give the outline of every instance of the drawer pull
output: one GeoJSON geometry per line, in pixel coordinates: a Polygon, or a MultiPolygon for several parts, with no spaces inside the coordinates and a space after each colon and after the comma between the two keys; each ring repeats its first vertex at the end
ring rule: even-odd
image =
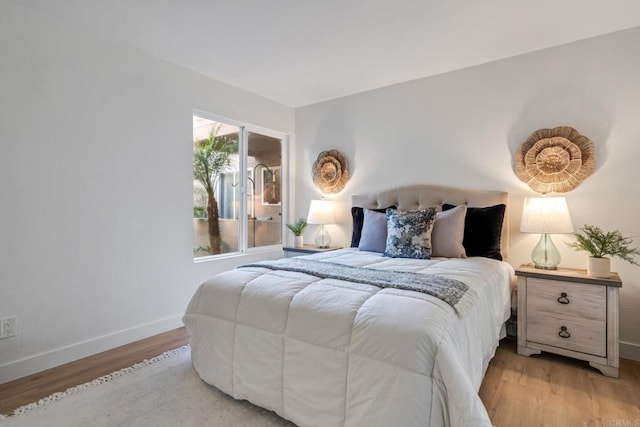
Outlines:
{"type": "Polygon", "coordinates": [[[560,297],[556,300],[560,303],[563,304],[569,304],[570,302],[568,298],[567,297],[567,293],[563,292],[562,292],[560,297]]]}
{"type": "Polygon", "coordinates": [[[567,327],[565,326],[561,326],[560,331],[558,334],[561,338],[570,338],[571,336],[571,334],[567,331],[567,327]]]}

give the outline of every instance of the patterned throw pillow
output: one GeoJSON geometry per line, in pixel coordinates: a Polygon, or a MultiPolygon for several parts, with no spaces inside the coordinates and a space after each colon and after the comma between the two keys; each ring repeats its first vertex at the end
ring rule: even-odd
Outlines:
{"type": "Polygon", "coordinates": [[[387,257],[402,258],[429,259],[431,254],[431,236],[436,212],[434,207],[423,210],[409,211],[399,211],[391,208],[386,210],[387,226],[387,238],[385,251],[383,255],[387,257]]]}

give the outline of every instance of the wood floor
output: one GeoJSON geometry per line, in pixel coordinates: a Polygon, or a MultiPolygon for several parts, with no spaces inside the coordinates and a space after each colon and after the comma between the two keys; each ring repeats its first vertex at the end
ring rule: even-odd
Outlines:
{"type": "Polygon", "coordinates": [[[165,333],[110,350],[13,381],[0,385],[0,414],[9,415],[17,408],[26,404],[37,401],[54,393],[64,391],[71,387],[88,382],[113,372],[159,355],[166,351],[180,347],[188,343],[189,335],[186,328],[182,327],[165,333]]]}
{"type": "MultiPolygon", "coordinates": [[[[494,358],[491,362],[480,391],[480,395],[495,426],[500,427],[573,426],[640,427],[640,362],[621,359],[620,379],[607,378],[583,362],[548,354],[530,357],[517,356],[515,341],[503,340],[494,358]]],[[[185,345],[190,337],[184,327],[172,331],[14,381],[0,385],[0,413],[8,415],[16,408],[72,386],[93,380],[98,377],[158,355],[165,351],[185,345]]]]}
{"type": "Polygon", "coordinates": [[[640,427],[640,362],[620,359],[620,379],[615,379],[603,376],[600,372],[588,366],[588,363],[560,356],[549,354],[527,357],[517,355],[515,341],[503,340],[487,371],[480,390],[480,396],[494,424],[499,427],[573,426],[640,427]]]}

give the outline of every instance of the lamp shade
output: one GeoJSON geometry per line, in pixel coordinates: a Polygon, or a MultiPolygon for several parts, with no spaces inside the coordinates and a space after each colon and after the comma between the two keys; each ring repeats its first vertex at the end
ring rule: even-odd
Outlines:
{"type": "Polygon", "coordinates": [[[565,197],[532,197],[525,199],[520,227],[520,232],[546,234],[561,234],[573,232],[573,227],[565,197]]]}
{"type": "Polygon", "coordinates": [[[333,224],[336,222],[334,210],[334,205],[333,201],[322,199],[324,200],[312,200],[310,206],[307,221],[307,223],[312,224],[333,224]]]}

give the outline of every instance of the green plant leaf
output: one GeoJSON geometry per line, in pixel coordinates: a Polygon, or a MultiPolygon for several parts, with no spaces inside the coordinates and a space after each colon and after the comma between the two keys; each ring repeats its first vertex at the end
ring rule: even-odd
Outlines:
{"type": "Polygon", "coordinates": [[[591,256],[600,258],[608,256],[616,257],[635,265],[640,265],[634,257],[640,255],[640,249],[631,247],[633,240],[631,237],[624,237],[621,232],[617,230],[608,232],[604,232],[600,227],[585,224],[579,231],[573,234],[575,238],[575,242],[567,243],[567,245],[577,251],[587,251],[591,256]]]}
{"type": "Polygon", "coordinates": [[[303,218],[299,218],[295,223],[291,224],[286,224],[286,227],[296,236],[301,236],[307,226],[307,221],[303,218]]]}

